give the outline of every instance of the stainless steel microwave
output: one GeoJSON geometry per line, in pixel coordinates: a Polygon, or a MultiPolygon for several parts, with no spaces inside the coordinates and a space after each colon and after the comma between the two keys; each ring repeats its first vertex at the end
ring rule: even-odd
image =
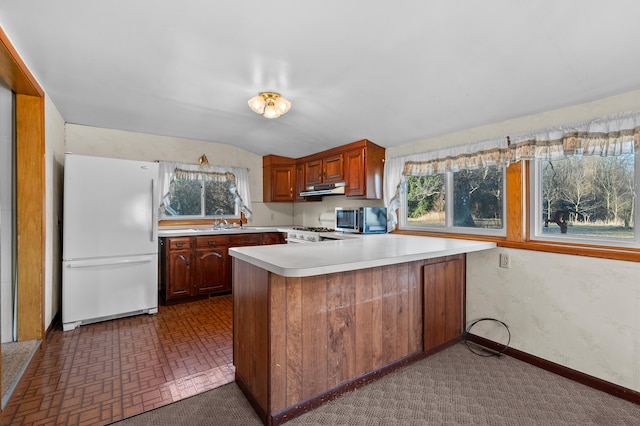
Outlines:
{"type": "Polygon", "coordinates": [[[359,233],[365,234],[378,233],[387,233],[387,211],[385,207],[373,207],[343,208],[337,207],[335,210],[335,227],[337,231],[359,233]]]}

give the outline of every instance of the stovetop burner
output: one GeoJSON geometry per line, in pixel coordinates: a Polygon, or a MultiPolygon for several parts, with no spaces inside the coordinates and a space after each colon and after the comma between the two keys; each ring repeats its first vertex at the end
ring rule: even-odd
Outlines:
{"type": "Polygon", "coordinates": [[[293,230],[303,231],[316,232],[332,232],[335,230],[334,229],[323,227],[307,227],[301,226],[303,227],[293,227],[293,230]]]}

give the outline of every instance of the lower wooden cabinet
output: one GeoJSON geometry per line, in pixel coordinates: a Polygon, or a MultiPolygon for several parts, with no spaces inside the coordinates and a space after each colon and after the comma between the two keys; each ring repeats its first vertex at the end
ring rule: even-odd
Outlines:
{"type": "Polygon", "coordinates": [[[161,271],[160,278],[160,287],[166,289],[166,298],[178,298],[191,296],[191,258],[192,254],[191,245],[191,239],[187,237],[176,238],[166,239],[166,250],[162,259],[164,266],[161,271]]]}
{"type": "Polygon", "coordinates": [[[284,233],[263,233],[259,235],[261,235],[261,239],[260,244],[262,245],[285,244],[286,242],[286,234],[284,233]]]}
{"type": "Polygon", "coordinates": [[[227,269],[228,260],[226,254],[227,247],[221,247],[213,248],[205,249],[196,249],[196,255],[194,261],[194,274],[193,295],[200,295],[226,291],[230,290],[227,269]]]}
{"type": "Polygon", "coordinates": [[[464,331],[465,312],[464,308],[465,300],[465,255],[459,255],[428,260],[423,267],[423,331],[424,352],[429,352],[441,346],[459,338],[464,331]]]}
{"type": "Polygon", "coordinates": [[[281,244],[286,242],[285,234],[277,232],[271,233],[256,233],[186,237],[169,237],[160,239],[160,296],[165,302],[229,292],[231,291],[231,259],[228,253],[229,247],[248,246],[266,244],[281,244]]]}

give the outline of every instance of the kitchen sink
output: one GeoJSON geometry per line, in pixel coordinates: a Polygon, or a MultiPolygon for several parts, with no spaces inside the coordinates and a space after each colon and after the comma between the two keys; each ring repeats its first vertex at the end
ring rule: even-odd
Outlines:
{"type": "Polygon", "coordinates": [[[175,234],[177,235],[187,233],[191,233],[199,231],[202,231],[202,229],[190,228],[183,228],[179,229],[159,229],[158,232],[162,234],[175,234]]]}
{"type": "Polygon", "coordinates": [[[191,228],[169,229],[158,229],[159,237],[178,236],[208,235],[235,233],[248,233],[271,232],[277,232],[277,229],[273,227],[239,227],[217,228],[207,227],[209,228],[191,228]]]}

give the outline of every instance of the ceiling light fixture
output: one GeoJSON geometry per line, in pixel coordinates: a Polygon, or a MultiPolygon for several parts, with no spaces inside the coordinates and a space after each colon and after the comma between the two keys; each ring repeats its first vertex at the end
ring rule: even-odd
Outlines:
{"type": "Polygon", "coordinates": [[[265,117],[270,119],[275,118],[287,113],[291,107],[291,103],[277,93],[271,92],[263,92],[258,95],[250,99],[248,102],[249,107],[255,112],[261,114],[265,117]]]}

